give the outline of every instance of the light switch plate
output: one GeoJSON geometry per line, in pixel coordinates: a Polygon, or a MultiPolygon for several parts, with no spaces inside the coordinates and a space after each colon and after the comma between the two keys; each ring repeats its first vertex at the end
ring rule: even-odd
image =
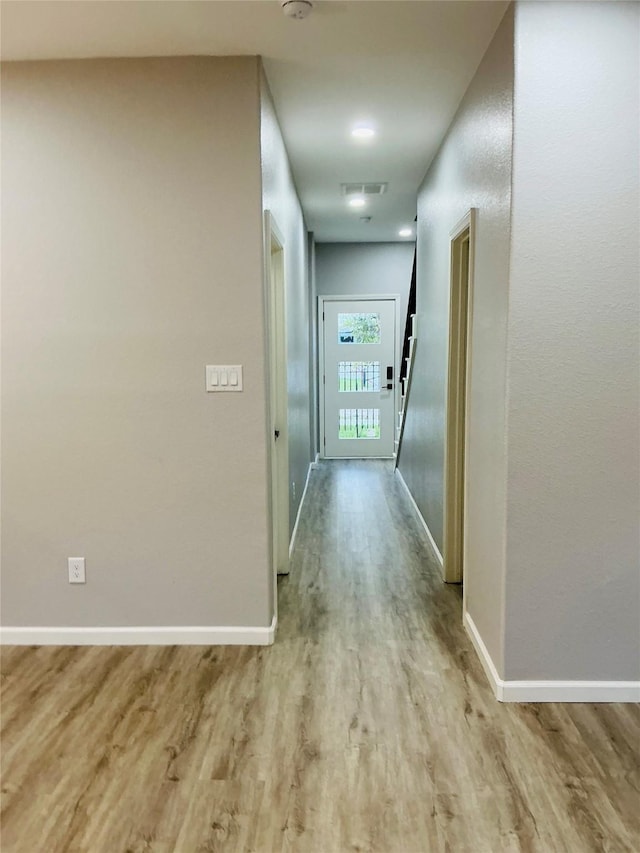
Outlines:
{"type": "Polygon", "coordinates": [[[235,392],[243,390],[243,369],[242,365],[206,365],[206,392],[235,392]]]}

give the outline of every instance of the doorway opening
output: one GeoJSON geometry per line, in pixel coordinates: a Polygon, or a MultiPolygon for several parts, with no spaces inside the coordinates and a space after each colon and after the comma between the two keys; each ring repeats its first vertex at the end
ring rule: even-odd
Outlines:
{"type": "Polygon", "coordinates": [[[463,583],[465,554],[466,500],[466,466],[468,435],[468,401],[471,370],[470,369],[473,265],[476,210],[472,209],[454,228],[450,236],[450,293],[449,338],[445,441],[444,493],[444,523],[443,564],[444,580],[449,583],[463,583]]]}
{"type": "Polygon", "coordinates": [[[285,279],[285,247],[284,240],[271,214],[267,211],[265,215],[265,255],[267,266],[266,284],[269,381],[269,421],[270,433],[268,438],[270,451],[272,561],[274,578],[274,612],[277,612],[277,574],[289,574],[289,543],[288,438],[287,357],[285,279]]]}

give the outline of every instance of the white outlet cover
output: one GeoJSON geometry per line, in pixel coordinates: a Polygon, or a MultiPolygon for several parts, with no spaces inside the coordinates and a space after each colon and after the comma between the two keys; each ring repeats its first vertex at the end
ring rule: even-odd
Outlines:
{"type": "Polygon", "coordinates": [[[83,584],[86,582],[85,565],[85,558],[81,557],[73,557],[68,559],[68,567],[69,583],[79,583],[83,584]]]}

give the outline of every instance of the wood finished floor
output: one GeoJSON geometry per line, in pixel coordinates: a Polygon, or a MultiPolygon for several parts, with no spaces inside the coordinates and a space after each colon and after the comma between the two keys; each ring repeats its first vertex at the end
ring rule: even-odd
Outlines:
{"type": "Polygon", "coordinates": [[[324,462],[312,474],[290,576],[279,583],[280,624],[274,647],[5,647],[2,651],[2,853],[208,853],[214,851],[321,853],[370,850],[379,853],[459,853],[636,851],[640,848],[638,758],[640,712],[632,705],[501,705],[494,700],[475,654],[461,626],[461,590],[442,584],[424,535],[388,462],[324,462]]]}

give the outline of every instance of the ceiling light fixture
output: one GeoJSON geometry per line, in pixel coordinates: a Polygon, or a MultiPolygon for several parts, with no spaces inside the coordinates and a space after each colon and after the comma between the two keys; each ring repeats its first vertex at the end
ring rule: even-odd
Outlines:
{"type": "Polygon", "coordinates": [[[413,233],[411,228],[402,228],[398,233],[400,237],[411,237],[413,233]]]}
{"type": "Polygon", "coordinates": [[[375,131],[372,127],[366,126],[357,126],[351,131],[351,135],[355,138],[360,139],[372,139],[375,135],[375,131]]]}
{"type": "Polygon", "coordinates": [[[350,199],[348,203],[350,207],[357,208],[362,208],[365,206],[366,202],[363,197],[358,196],[350,199]]]}

